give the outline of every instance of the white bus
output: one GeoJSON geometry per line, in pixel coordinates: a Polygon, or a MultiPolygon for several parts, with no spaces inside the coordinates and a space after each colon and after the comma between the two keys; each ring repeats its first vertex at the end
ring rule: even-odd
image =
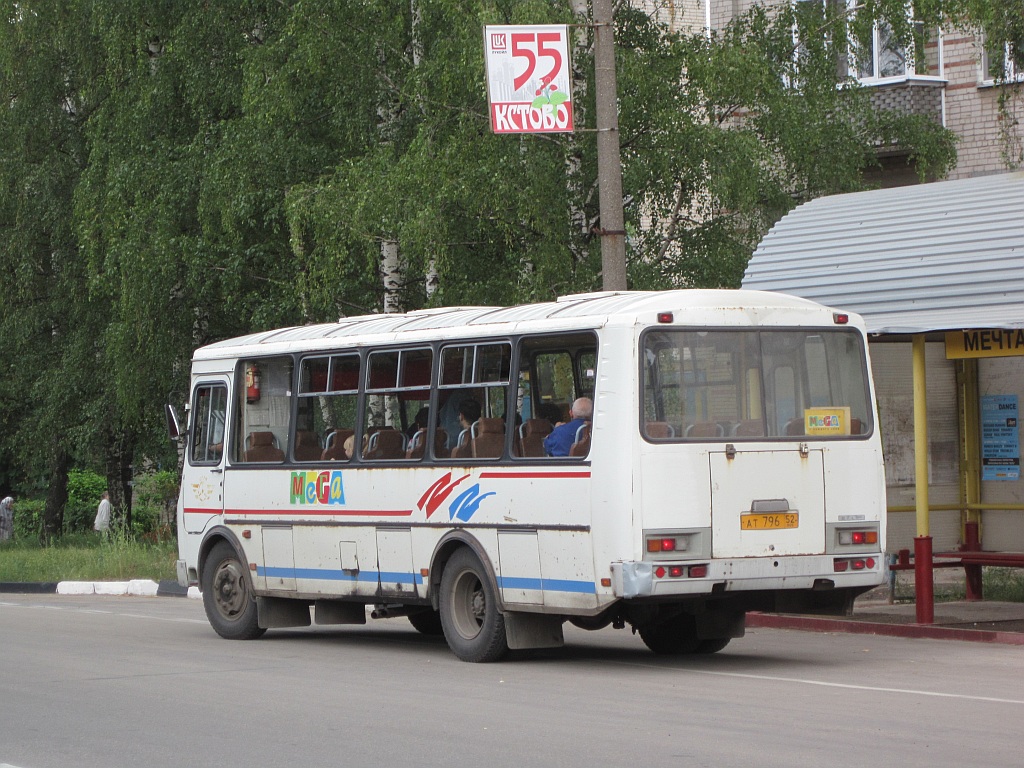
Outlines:
{"type": "MultiPolygon", "coordinates": [[[[200,587],[211,626],[225,638],[253,639],[272,627],[341,624],[404,615],[419,632],[443,634],[453,652],[466,661],[498,660],[510,649],[559,646],[565,620],[586,629],[631,625],[656,654],[713,653],[743,634],[746,611],[847,612],[855,596],[883,582],[885,486],[864,327],[859,318],[790,296],[760,292],[691,290],[587,294],[527,306],[450,308],[340,319],[337,323],[274,330],[207,345],[194,353],[178,520],[180,584],[200,587]]],[[[170,429],[178,433],[177,414],[169,407],[170,429]]]]}

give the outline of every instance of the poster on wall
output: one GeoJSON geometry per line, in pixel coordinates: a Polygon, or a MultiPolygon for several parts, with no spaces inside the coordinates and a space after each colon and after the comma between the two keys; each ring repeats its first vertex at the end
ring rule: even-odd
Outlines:
{"type": "Polygon", "coordinates": [[[1015,481],[1020,479],[1020,447],[1018,423],[1018,395],[986,395],[981,398],[982,480],[1005,481],[1015,481]]]}

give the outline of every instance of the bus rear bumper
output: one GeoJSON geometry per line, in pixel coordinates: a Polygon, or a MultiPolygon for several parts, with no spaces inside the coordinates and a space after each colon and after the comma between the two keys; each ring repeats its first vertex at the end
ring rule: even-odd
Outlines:
{"type": "Polygon", "coordinates": [[[844,588],[868,589],[886,583],[885,560],[882,553],[858,555],[863,567],[836,572],[836,560],[847,560],[832,555],[792,556],[765,558],[750,558],[710,561],[706,564],[706,575],[692,576],[693,562],[673,563],[642,561],[621,561],[611,563],[612,586],[615,596],[625,599],[712,594],[749,591],[822,590],[844,588]],[[674,576],[673,565],[682,566],[674,576]]]}

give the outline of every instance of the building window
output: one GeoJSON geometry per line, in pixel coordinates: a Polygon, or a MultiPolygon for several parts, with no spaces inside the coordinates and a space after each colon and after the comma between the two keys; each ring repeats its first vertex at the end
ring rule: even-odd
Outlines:
{"type": "Polygon", "coordinates": [[[805,37],[809,29],[824,36],[821,42],[828,48],[833,48],[837,66],[837,74],[840,79],[851,77],[866,85],[909,76],[915,73],[915,63],[912,48],[903,45],[886,22],[875,22],[867,40],[854,40],[851,35],[849,46],[840,47],[833,42],[832,30],[836,27],[839,16],[844,15],[851,20],[860,0],[795,0],[796,21],[794,37],[798,69],[801,59],[806,57],[812,47],[805,37]]]}
{"type": "Polygon", "coordinates": [[[1013,42],[1008,42],[1001,45],[992,45],[983,40],[982,67],[982,83],[987,84],[1024,82],[1024,40],[1013,42]]]}
{"type": "Polygon", "coordinates": [[[855,62],[857,79],[863,83],[898,77],[905,77],[913,72],[911,52],[901,45],[887,23],[877,21],[873,27],[871,39],[866,45],[854,45],[850,55],[855,62]]]}

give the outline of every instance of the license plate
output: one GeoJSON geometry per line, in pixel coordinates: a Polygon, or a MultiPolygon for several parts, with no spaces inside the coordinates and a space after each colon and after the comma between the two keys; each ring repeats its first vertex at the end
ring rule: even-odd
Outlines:
{"type": "Polygon", "coordinates": [[[768,530],[793,529],[798,527],[798,513],[794,512],[784,513],[748,513],[740,515],[740,524],[741,530],[768,530]]]}

